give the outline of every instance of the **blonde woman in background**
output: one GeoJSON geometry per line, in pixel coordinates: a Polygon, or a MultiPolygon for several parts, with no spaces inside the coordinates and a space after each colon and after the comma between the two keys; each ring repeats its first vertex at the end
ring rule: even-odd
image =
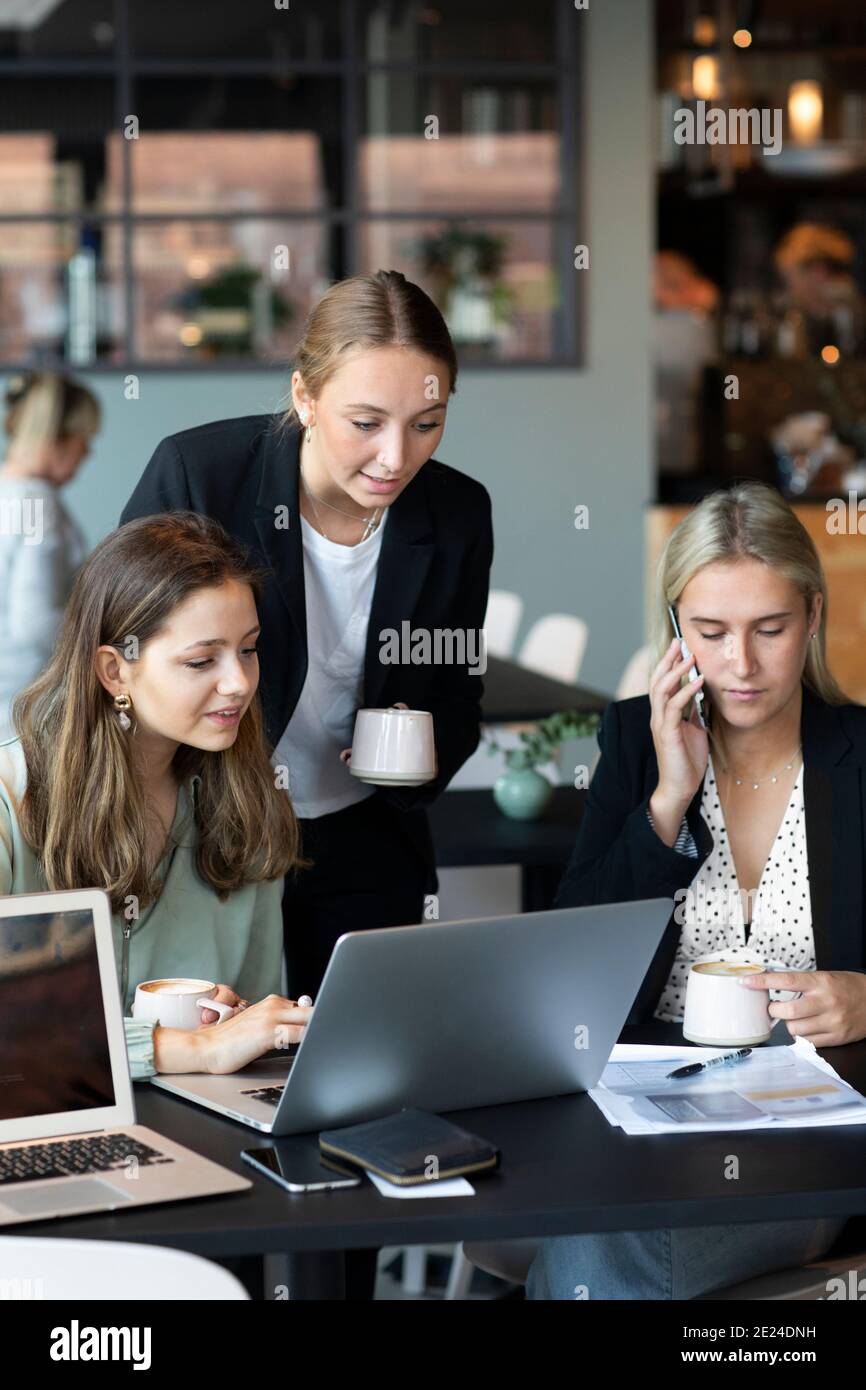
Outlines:
{"type": "MultiPolygon", "coordinates": [[[[828,668],[826,658],[827,589],[819,557],[802,524],[775,489],[749,482],[706,498],[673,532],[659,562],[656,602],[656,663],[648,694],[609,705],[598,736],[602,755],[591,785],[580,834],[554,906],[560,907],[667,897],[690,902],[685,917],[675,910],[627,1022],[681,1022],[689,966],[707,954],[780,961],[783,971],[751,975],[742,987],[799,991],[799,998],[769,1004],[770,1016],[821,1049],[866,1039],[866,709],[847,700],[828,668]],[[696,662],[708,712],[708,732],[697,720],[687,673],[696,662]],[[670,629],[667,604],[675,608],[691,655],[684,660],[670,629]]],[[[803,1264],[826,1253],[844,1225],[844,1218],[802,1218],[544,1239],[526,1282],[530,1299],[574,1299],[576,1286],[586,1286],[590,1299],[689,1299],[761,1274],[803,1264]]]]}
{"type": "Polygon", "coordinates": [[[60,620],[76,574],[88,552],[84,535],[62,502],[59,490],[75,476],[100,425],[100,406],[90,391],[66,376],[48,372],[33,372],[10,379],[5,394],[7,447],[0,473],[0,739],[11,736],[11,701],[17,692],[29,684],[50,658],[60,620]]]}

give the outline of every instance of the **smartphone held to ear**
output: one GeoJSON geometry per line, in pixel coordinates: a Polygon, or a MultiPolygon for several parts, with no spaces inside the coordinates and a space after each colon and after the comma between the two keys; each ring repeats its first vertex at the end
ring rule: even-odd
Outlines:
{"type": "MultiPolygon", "coordinates": [[[[676,612],[673,606],[669,604],[668,610],[675,635],[679,641],[681,653],[684,658],[692,655],[683,637],[676,612]]],[[[695,692],[694,703],[700,725],[705,729],[708,727],[704,713],[704,691],[700,689],[695,692]]],[[[700,674],[695,663],[688,671],[689,680],[695,682],[700,674]]]]}

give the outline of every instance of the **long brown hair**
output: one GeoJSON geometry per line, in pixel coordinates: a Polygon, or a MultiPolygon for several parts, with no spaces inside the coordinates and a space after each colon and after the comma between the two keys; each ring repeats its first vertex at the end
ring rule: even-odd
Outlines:
{"type": "MultiPolygon", "coordinates": [[[[396,270],[380,270],[375,273],[352,276],[334,284],[315,305],[307,321],[304,336],[295,353],[295,365],[312,397],[317,399],[325,385],[341,365],[342,355],[351,347],[377,348],[393,345],[403,346],[437,359],[447,367],[448,389],[437,398],[446,401],[456,389],[458,363],[454,345],[441,311],[423,289],[396,270]]],[[[296,414],[292,398],[280,422],[280,428],[286,427],[296,414]]]]}
{"type": "MultiPolygon", "coordinates": [[[[77,575],[51,661],[13,704],[13,721],[23,744],[28,784],[18,812],[22,831],[38,858],[49,890],[102,887],[118,912],[132,894],[142,907],[159,896],[160,881],[147,863],[148,814],[135,761],[135,732],[124,732],[95,668],[95,651],[105,643],[127,653],[131,634],[141,650],[164,626],[177,606],[194,592],[232,580],[249,585],[259,603],[263,574],[216,521],[188,511],[135,519],[109,534],[97,547],[77,575]]],[[[179,780],[199,777],[195,806],[197,873],[222,898],[248,882],[276,879],[300,862],[298,825],[287,793],[276,786],[265,740],[258,695],[241,719],[235,744],[223,751],[211,752],[180,745],[173,764],[179,780]]]]}

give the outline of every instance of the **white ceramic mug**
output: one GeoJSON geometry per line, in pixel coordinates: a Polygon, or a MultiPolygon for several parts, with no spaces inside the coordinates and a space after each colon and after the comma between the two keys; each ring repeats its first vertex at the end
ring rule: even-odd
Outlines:
{"type": "Polygon", "coordinates": [[[137,985],[132,1010],[133,1018],[157,1022],[166,1027],[193,1030],[202,1025],[202,1009],[209,1009],[218,1013],[220,1022],[234,1013],[233,1007],[215,1000],[217,985],[212,982],[187,978],[169,978],[143,982],[137,985]]]}
{"type": "Polygon", "coordinates": [[[352,774],[365,782],[381,785],[421,785],[436,778],[437,767],[432,714],[424,711],[393,707],[385,709],[362,709],[357,712],[349,767],[352,774]]]}
{"type": "Polygon", "coordinates": [[[745,975],[788,968],[779,962],[764,963],[759,957],[748,957],[722,952],[692,962],[687,979],[683,1029],[683,1036],[691,1042],[712,1046],[748,1046],[767,1042],[776,1020],[769,1015],[768,1002],[784,1002],[800,997],[800,991],[760,990],[743,987],[739,982],[745,975]]]}

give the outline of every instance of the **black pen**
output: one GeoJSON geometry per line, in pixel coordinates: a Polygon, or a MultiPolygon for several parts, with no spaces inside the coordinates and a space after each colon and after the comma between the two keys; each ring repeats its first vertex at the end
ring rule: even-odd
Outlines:
{"type": "Polygon", "coordinates": [[[675,1070],[667,1075],[666,1079],[679,1078],[690,1076],[710,1068],[720,1065],[731,1065],[747,1058],[752,1052],[752,1047],[745,1047],[734,1052],[721,1055],[705,1062],[686,1065],[675,1070]]]}

